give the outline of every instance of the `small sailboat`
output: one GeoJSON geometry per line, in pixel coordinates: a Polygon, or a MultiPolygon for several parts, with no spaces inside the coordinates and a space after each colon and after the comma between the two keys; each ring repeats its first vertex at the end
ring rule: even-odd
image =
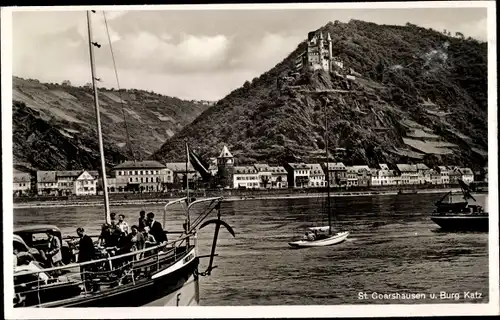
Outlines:
{"type": "Polygon", "coordinates": [[[336,233],[332,233],[332,217],[330,201],[330,190],[329,167],[328,138],[328,124],[327,109],[328,101],[325,101],[325,143],[326,157],[327,161],[326,164],[327,171],[326,175],[327,185],[327,209],[329,226],[311,227],[307,228],[307,232],[303,239],[296,241],[289,242],[289,245],[294,248],[315,247],[328,246],[338,244],[346,240],[349,235],[349,231],[340,231],[336,233]]]}

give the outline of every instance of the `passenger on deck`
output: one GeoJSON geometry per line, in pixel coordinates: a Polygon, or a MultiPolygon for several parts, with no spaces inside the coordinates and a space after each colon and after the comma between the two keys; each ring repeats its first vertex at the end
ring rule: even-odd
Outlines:
{"type": "Polygon", "coordinates": [[[147,219],[148,225],[150,228],[150,232],[159,244],[167,241],[167,238],[162,226],[160,222],[156,221],[154,218],[154,213],[150,211],[147,215],[147,219]]]}
{"type": "Polygon", "coordinates": [[[120,231],[120,232],[125,234],[126,235],[130,234],[129,233],[129,227],[127,223],[127,222],[124,221],[125,216],[122,214],[120,214],[119,217],[118,224],[117,222],[117,227],[120,231]]]}
{"type": "Polygon", "coordinates": [[[30,254],[26,252],[19,252],[14,248],[14,273],[19,272],[31,272],[35,271],[40,273],[33,274],[31,275],[27,275],[27,277],[34,277],[46,283],[49,277],[45,272],[38,272],[43,270],[37,261],[35,261],[34,257],[30,254]]]}
{"type": "Polygon", "coordinates": [[[49,263],[51,267],[63,266],[62,259],[61,244],[59,238],[55,236],[53,231],[49,229],[46,233],[49,239],[48,248],[46,254],[49,263]]]}
{"type": "Polygon", "coordinates": [[[145,216],[146,214],[144,210],[141,210],[140,212],[140,216],[138,220],[138,230],[139,232],[143,232],[146,225],[146,220],[145,216]]]}
{"type": "Polygon", "coordinates": [[[79,244],[79,250],[78,261],[79,263],[89,261],[93,259],[95,254],[95,250],[92,239],[87,235],[85,233],[84,229],[80,227],[76,231],[80,239],[79,244]]]}
{"type": "MultiPolygon", "coordinates": [[[[128,236],[132,238],[131,239],[132,246],[131,251],[138,251],[144,249],[145,245],[145,241],[144,237],[142,233],[138,231],[138,227],[134,225],[134,226],[131,227],[131,234],[128,236]]],[[[142,258],[143,254],[144,253],[139,253],[134,257],[138,260],[142,258]]]]}
{"type": "Polygon", "coordinates": [[[155,245],[157,244],[155,239],[153,235],[149,233],[150,229],[147,225],[144,229],[144,233],[143,233],[145,241],[145,245],[146,247],[150,247],[155,245]]]}
{"type": "MultiPolygon", "coordinates": [[[[95,254],[95,250],[92,239],[86,234],[83,228],[79,227],[76,231],[80,239],[79,246],[78,263],[81,263],[89,261],[93,259],[95,254]]],[[[87,291],[91,290],[92,286],[89,280],[91,276],[90,273],[95,271],[95,264],[88,264],[90,265],[80,266],[80,273],[82,281],[84,281],[85,287],[87,291]]]]}
{"type": "Polygon", "coordinates": [[[138,231],[138,227],[134,225],[131,229],[132,231],[130,235],[131,236],[132,248],[133,251],[140,250],[144,249],[145,244],[145,240],[143,234],[138,231]]]}
{"type": "Polygon", "coordinates": [[[111,214],[110,212],[110,221],[111,227],[113,227],[114,228],[117,224],[116,217],[116,213],[112,212],[111,214]]]}

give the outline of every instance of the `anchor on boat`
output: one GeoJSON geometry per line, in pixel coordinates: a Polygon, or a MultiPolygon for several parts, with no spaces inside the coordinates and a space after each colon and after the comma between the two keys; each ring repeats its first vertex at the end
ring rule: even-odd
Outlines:
{"type": "Polygon", "coordinates": [[[218,212],[217,215],[217,219],[213,219],[205,221],[199,228],[200,230],[206,226],[211,224],[215,224],[215,229],[212,247],[210,255],[206,256],[202,256],[199,258],[206,257],[210,257],[209,265],[205,271],[199,274],[205,276],[210,275],[213,269],[217,268],[217,266],[213,266],[214,257],[218,255],[215,253],[220,227],[223,226],[227,229],[232,236],[235,237],[235,233],[230,225],[221,219],[220,208],[220,203],[218,203],[215,208],[216,208],[218,212]]]}

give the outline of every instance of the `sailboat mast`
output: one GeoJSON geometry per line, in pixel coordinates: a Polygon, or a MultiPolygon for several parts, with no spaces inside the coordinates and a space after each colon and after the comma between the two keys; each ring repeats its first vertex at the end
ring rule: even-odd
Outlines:
{"type": "MultiPolygon", "coordinates": [[[[187,139],[185,143],[186,149],[186,164],[185,168],[186,186],[186,197],[187,205],[189,206],[190,201],[189,194],[189,183],[188,172],[189,154],[189,150],[187,141],[187,139]]],[[[187,230],[189,230],[190,226],[190,222],[189,211],[187,214],[187,230]]]]}
{"type": "Polygon", "coordinates": [[[87,11],[88,33],[91,70],[94,98],[98,136],[99,148],[101,164],[101,173],[104,195],[105,219],[106,223],[110,223],[110,214],[109,197],[107,188],[107,184],[105,164],[104,149],[101,128],[100,113],[99,108],[98,93],[96,83],[94,55],[92,40],[91,15],[91,11],[87,11]]]}
{"type": "Polygon", "coordinates": [[[332,233],[331,219],[330,200],[330,176],[329,163],[328,142],[328,125],[327,106],[328,102],[326,99],[324,105],[325,127],[325,144],[326,156],[327,164],[326,168],[327,174],[326,178],[327,182],[327,207],[329,226],[329,235],[333,234],[332,233]]]}

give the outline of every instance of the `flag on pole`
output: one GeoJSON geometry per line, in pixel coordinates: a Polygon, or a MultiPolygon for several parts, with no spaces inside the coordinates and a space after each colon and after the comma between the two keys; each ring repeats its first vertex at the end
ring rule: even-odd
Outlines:
{"type": "Polygon", "coordinates": [[[188,152],[188,157],[189,161],[195,170],[199,172],[202,177],[204,181],[208,181],[211,179],[212,175],[208,169],[209,169],[209,165],[200,158],[192,149],[187,146],[188,152]]]}

